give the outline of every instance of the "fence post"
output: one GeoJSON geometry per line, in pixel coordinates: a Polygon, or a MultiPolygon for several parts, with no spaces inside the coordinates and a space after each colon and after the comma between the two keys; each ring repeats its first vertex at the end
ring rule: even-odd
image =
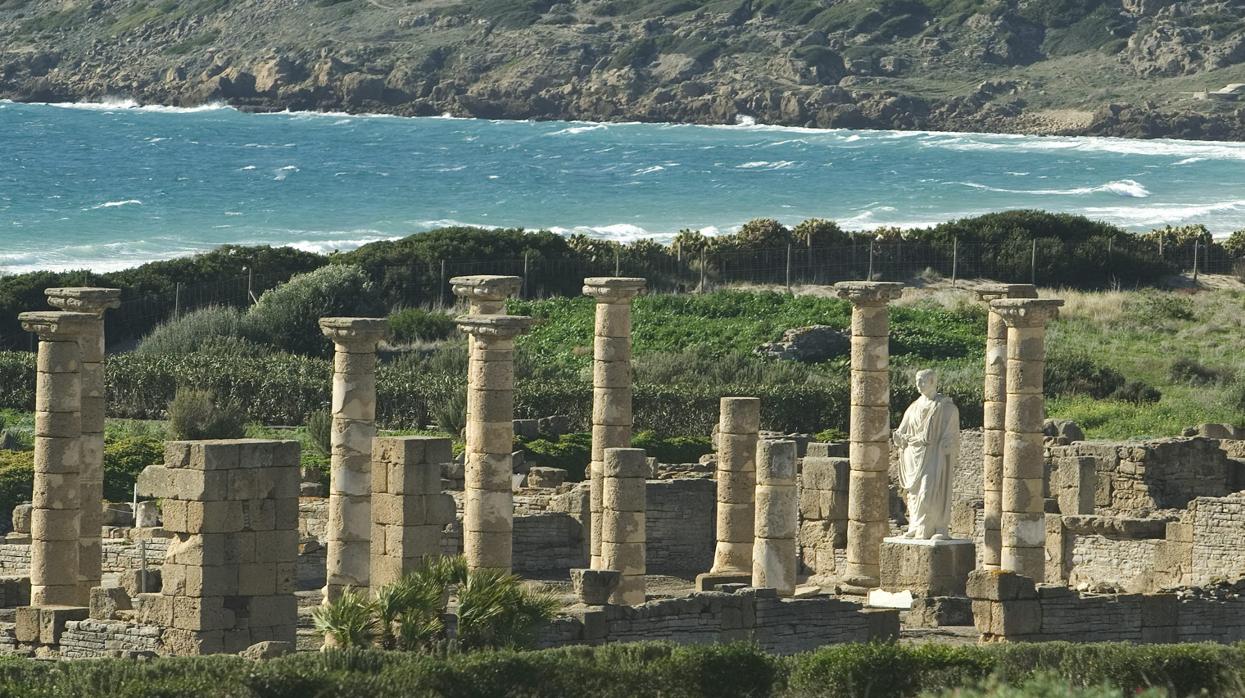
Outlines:
{"type": "Polygon", "coordinates": [[[174,318],[176,319],[180,317],[180,299],[182,284],[181,282],[175,282],[175,295],[174,318]]]}
{"type": "Polygon", "coordinates": [[[698,293],[704,293],[706,280],[706,249],[702,247],[700,258],[700,278],[698,288],[698,293]]]}
{"type": "Polygon", "coordinates": [[[529,256],[531,251],[525,250],[523,260],[523,273],[520,293],[520,297],[526,299],[528,295],[529,256]]]}
{"type": "Polygon", "coordinates": [[[790,244],[788,244],[786,250],[786,267],[785,271],[786,289],[787,293],[791,294],[791,275],[792,253],[792,248],[790,244]]]}
{"type": "Polygon", "coordinates": [[[807,251],[808,257],[808,283],[813,284],[817,284],[817,279],[814,262],[813,241],[813,235],[810,229],[807,242],[808,247],[807,251]]]}
{"type": "Polygon", "coordinates": [[[438,292],[438,302],[441,309],[444,309],[445,305],[446,268],[446,261],[442,258],[440,261],[440,268],[438,292]]]}
{"type": "Polygon", "coordinates": [[[251,265],[247,265],[248,276],[247,281],[247,292],[248,298],[252,304],[258,303],[258,300],[253,292],[253,269],[251,265]]]}
{"type": "Polygon", "coordinates": [[[1030,284],[1036,284],[1036,265],[1037,249],[1036,238],[1033,237],[1031,247],[1031,277],[1030,284]]]}
{"type": "Polygon", "coordinates": [[[869,247],[868,274],[866,280],[871,281],[874,279],[874,245],[875,241],[871,239],[869,247]]]}
{"type": "Polygon", "coordinates": [[[621,271],[620,268],[620,256],[621,244],[616,244],[614,251],[615,251],[615,261],[614,276],[616,277],[620,276],[621,271]]]}
{"type": "Polygon", "coordinates": [[[958,237],[953,238],[953,253],[951,277],[953,287],[955,287],[957,282],[958,266],[958,237]]]}
{"type": "Polygon", "coordinates": [[[1199,243],[1196,239],[1194,242],[1193,269],[1193,281],[1197,282],[1198,278],[1199,254],[1199,243]]]}

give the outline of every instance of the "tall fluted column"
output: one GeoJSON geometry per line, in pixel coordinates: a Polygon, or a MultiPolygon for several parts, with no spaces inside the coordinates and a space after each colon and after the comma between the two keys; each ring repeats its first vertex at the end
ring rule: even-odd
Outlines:
{"type": "Polygon", "coordinates": [[[327,575],[324,597],[326,603],[335,600],[346,587],[368,588],[370,575],[371,493],[371,449],[375,433],[376,387],[375,376],[377,344],[387,333],[387,320],[380,318],[351,318],[329,317],[320,319],[321,330],[335,345],[332,397],[331,471],[329,491],[329,516],[326,535],[327,575]]]}
{"type": "Polygon", "coordinates": [[[718,435],[716,472],[717,484],[716,549],[711,575],[752,575],[755,516],[756,461],[761,400],[753,397],[722,397],[720,403],[720,417],[718,435]]]}
{"type": "Polygon", "coordinates": [[[836,295],[852,302],[850,441],[850,459],[846,586],[856,592],[878,587],[880,580],[880,552],[882,543],[889,530],[889,446],[890,442],[889,329],[888,303],[900,296],[903,284],[891,282],[841,282],[835,285],[836,295]]]}
{"type": "Polygon", "coordinates": [[[97,319],[93,314],[49,311],[22,313],[19,318],[23,328],[38,335],[34,467],[31,526],[31,606],[58,605],[87,606],[90,590],[79,583],[79,555],[81,488],[80,476],[81,458],[82,355],[81,340],[95,330],[97,319]]]}
{"type": "Polygon", "coordinates": [[[1055,299],[1000,299],[991,302],[991,309],[1000,315],[1008,329],[1007,339],[1006,398],[1001,520],[1002,540],[1000,567],[1038,581],[1045,580],[1045,524],[1043,485],[1044,467],[1042,430],[1044,414],[1043,374],[1045,361],[1045,325],[1056,316],[1064,301],[1055,299]]]}
{"type": "Polygon", "coordinates": [[[798,499],[796,483],[797,446],[794,440],[761,440],[758,444],[756,461],[757,471],[755,539],[753,557],[752,586],[774,588],[782,596],[791,596],[795,590],[797,570],[796,538],[798,523],[798,499]]]}
{"type": "Polygon", "coordinates": [[[594,335],[594,392],[591,459],[590,465],[591,565],[592,569],[603,569],[601,557],[601,527],[602,495],[604,483],[603,467],[604,451],[610,448],[625,448],[630,445],[632,425],[631,331],[631,306],[633,298],[645,289],[646,279],[603,277],[584,279],[583,293],[597,299],[594,335]]]}
{"type": "Polygon", "coordinates": [[[50,288],[45,291],[49,304],[61,310],[91,314],[95,320],[89,332],[81,338],[82,363],[81,404],[80,518],[79,529],[79,585],[87,589],[100,585],[102,557],[101,539],[103,494],[103,462],[106,394],[103,362],[105,353],[104,312],[120,306],[120,289],[76,287],[72,288],[50,288]]]}
{"type": "Polygon", "coordinates": [[[610,448],[605,450],[603,458],[603,499],[601,540],[601,569],[618,570],[621,574],[620,583],[610,598],[610,603],[632,605],[644,603],[646,599],[646,495],[647,461],[644,449],[610,448]]]}
{"type": "Polygon", "coordinates": [[[492,315],[488,316],[462,316],[456,319],[460,330],[470,336],[472,358],[468,383],[465,468],[464,551],[469,569],[493,569],[509,571],[512,563],[513,527],[513,495],[512,466],[514,405],[513,392],[514,338],[531,326],[531,317],[492,315]]]}
{"type": "MultiPolygon", "coordinates": [[[[999,569],[1001,553],[1001,533],[1004,425],[1006,402],[1006,382],[1007,326],[997,312],[990,308],[988,315],[984,381],[983,454],[983,534],[982,565],[983,569],[999,569]]],[[[1036,288],[1028,284],[988,284],[975,289],[978,299],[989,303],[994,300],[1006,298],[1037,298],[1036,288]]]]}

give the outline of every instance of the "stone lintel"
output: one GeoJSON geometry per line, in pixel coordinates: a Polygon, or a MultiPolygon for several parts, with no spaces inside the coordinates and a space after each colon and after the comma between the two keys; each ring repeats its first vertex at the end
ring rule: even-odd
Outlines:
{"type": "Polygon", "coordinates": [[[518,293],[522,286],[522,278],[517,276],[495,275],[469,275],[450,278],[451,287],[455,296],[469,300],[502,301],[518,293]]]}
{"type": "Polygon", "coordinates": [[[981,285],[973,290],[979,300],[987,302],[999,299],[1013,298],[1020,299],[1032,299],[1038,297],[1036,287],[1031,284],[1015,284],[994,283],[981,285]]]}
{"type": "Polygon", "coordinates": [[[121,291],[113,288],[79,287],[46,288],[45,292],[49,304],[61,310],[90,313],[101,316],[106,310],[119,308],[121,291]]]}
{"type": "Polygon", "coordinates": [[[63,311],[34,311],[19,314],[19,320],[24,330],[37,333],[41,340],[65,340],[76,339],[94,331],[98,317],[91,313],[63,311]]]}
{"type": "Polygon", "coordinates": [[[322,332],[336,344],[352,345],[361,344],[374,344],[384,338],[388,331],[388,321],[384,318],[323,317],[318,321],[322,332]]]}
{"type": "Polygon", "coordinates": [[[992,300],[989,307],[1000,316],[1009,327],[1038,327],[1043,326],[1050,320],[1058,317],[1058,310],[1065,302],[1059,299],[1012,298],[992,300]]]}
{"type": "Polygon", "coordinates": [[[882,305],[899,298],[902,292],[903,284],[899,282],[849,281],[835,283],[834,289],[837,296],[850,301],[855,305],[882,305]]]}
{"type": "Polygon", "coordinates": [[[473,336],[482,337],[512,338],[528,330],[533,323],[533,318],[526,316],[496,315],[465,315],[455,318],[456,323],[461,331],[473,336]]]}
{"type": "Polygon", "coordinates": [[[590,277],[584,279],[583,293],[594,298],[599,302],[610,303],[617,303],[628,302],[637,295],[645,291],[647,286],[647,280],[643,278],[631,277],[590,277]]]}

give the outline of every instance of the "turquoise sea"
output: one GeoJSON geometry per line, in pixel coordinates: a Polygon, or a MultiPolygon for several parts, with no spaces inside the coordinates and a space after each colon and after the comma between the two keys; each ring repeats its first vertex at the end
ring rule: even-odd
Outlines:
{"type": "Polygon", "coordinates": [[[1083,214],[1139,231],[1166,224],[1203,223],[1218,235],[1245,228],[1245,143],[805,129],[745,124],[723,127],[679,125],[527,122],[295,113],[245,114],[226,107],[179,109],[118,103],[70,105],[0,103],[0,272],[77,268],[108,270],[212,248],[223,243],[290,245],[319,252],[346,248],[455,223],[552,229],[617,240],[670,236],[682,227],[727,232],[750,218],[767,216],[791,223],[810,217],[833,218],[849,229],[924,225],[966,215],[1022,207],[1083,214]]]}

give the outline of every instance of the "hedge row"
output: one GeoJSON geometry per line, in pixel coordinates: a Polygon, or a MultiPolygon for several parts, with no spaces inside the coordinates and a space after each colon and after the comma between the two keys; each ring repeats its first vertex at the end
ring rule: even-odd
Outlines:
{"type": "MultiPolygon", "coordinates": [[[[391,695],[478,698],[505,696],[543,697],[585,695],[607,698],[628,696],[733,698],[773,696],[847,698],[905,696],[977,686],[988,679],[1008,685],[1023,685],[1036,676],[1053,677],[1070,687],[1105,686],[1124,696],[1154,687],[1165,695],[1241,695],[1245,673],[1245,653],[1240,646],[1184,645],[1148,646],[1055,643],[970,646],[838,645],[791,657],[775,657],[743,644],[686,647],[647,643],[525,652],[502,651],[438,656],[378,651],[341,651],[301,654],[258,663],[231,656],[74,662],[0,661],[0,694],[29,697],[80,695],[107,696],[182,696],[281,697],[391,695]]],[[[1057,695],[1077,695],[1068,689],[1057,695]]]]}
{"type": "MultiPolygon", "coordinates": [[[[106,372],[109,416],[121,418],[162,419],[178,385],[210,390],[218,399],[236,401],[257,422],[276,425],[302,425],[310,413],[327,408],[330,398],[332,363],[318,358],[278,355],[255,358],[224,357],[202,354],[167,356],[124,354],[107,357],[106,372]]],[[[717,421],[720,397],[736,395],[761,397],[764,428],[788,432],[815,432],[830,428],[846,429],[849,411],[849,386],[844,376],[816,384],[636,384],[633,397],[636,426],[663,435],[708,435],[717,421]]],[[[402,363],[382,364],[377,373],[378,421],[385,428],[415,428],[428,424],[429,406],[445,403],[454,392],[464,390],[464,378],[430,374],[402,363]]],[[[585,430],[592,406],[592,385],[581,380],[518,380],[515,395],[515,413],[519,418],[567,414],[576,428],[585,430]]],[[[35,374],[33,354],[0,351],[0,408],[33,410],[35,374]]],[[[981,389],[961,390],[953,386],[947,390],[960,407],[963,427],[981,426],[981,389]]],[[[891,407],[898,415],[916,396],[914,387],[896,381],[891,407]]]]}

